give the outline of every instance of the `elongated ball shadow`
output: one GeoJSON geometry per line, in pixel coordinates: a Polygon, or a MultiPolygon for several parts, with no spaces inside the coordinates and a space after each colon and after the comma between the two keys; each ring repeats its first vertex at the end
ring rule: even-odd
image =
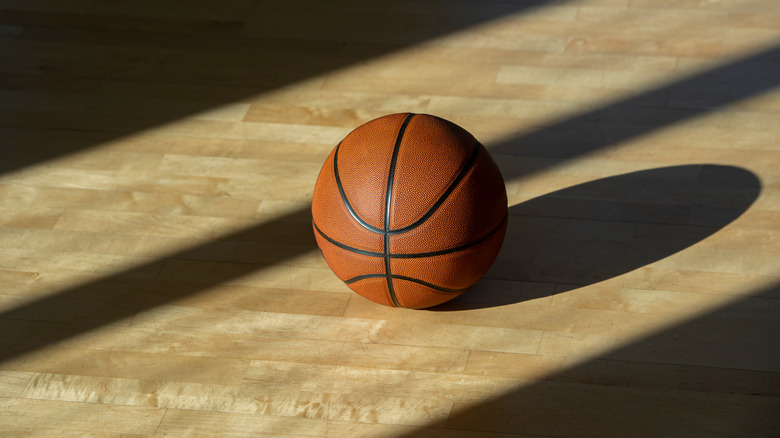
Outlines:
{"type": "Polygon", "coordinates": [[[761,182],[751,171],[732,166],[702,164],[666,167],[640,171],[592,181],[540,196],[511,207],[507,236],[496,262],[483,280],[452,303],[441,306],[435,310],[459,310],[506,305],[576,289],[616,277],[673,255],[701,242],[736,219],[750,207],[761,191],[761,182]]]}

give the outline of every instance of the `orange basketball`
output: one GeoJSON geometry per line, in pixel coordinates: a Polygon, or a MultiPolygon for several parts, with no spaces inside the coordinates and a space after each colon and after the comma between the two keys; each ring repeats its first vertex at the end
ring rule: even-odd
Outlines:
{"type": "Polygon", "coordinates": [[[393,114],[370,121],[353,130],[329,155],[319,175],[314,191],[312,208],[314,234],[324,257],[333,272],[353,290],[364,297],[384,305],[411,308],[423,308],[437,305],[455,298],[478,281],[492,265],[502,245],[507,223],[507,200],[505,188],[499,169],[485,148],[467,130],[435,116],[419,114],[393,114]]]}

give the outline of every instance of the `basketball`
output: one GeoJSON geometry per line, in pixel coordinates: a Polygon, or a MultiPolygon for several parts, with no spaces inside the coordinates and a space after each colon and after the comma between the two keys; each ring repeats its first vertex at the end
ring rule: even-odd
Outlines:
{"type": "Polygon", "coordinates": [[[339,143],[326,159],[315,185],[312,204],[313,228],[318,245],[330,269],[355,292],[372,301],[389,306],[420,309],[438,305],[457,297],[482,278],[493,263],[502,245],[507,225],[507,196],[500,170],[486,149],[469,132],[452,122],[430,115],[405,113],[389,115],[372,120],[356,128],[339,143]]]}

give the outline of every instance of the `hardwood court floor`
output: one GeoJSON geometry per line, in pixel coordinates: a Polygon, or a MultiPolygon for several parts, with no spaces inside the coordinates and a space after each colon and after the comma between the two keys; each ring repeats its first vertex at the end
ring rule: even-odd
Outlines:
{"type": "Polygon", "coordinates": [[[305,1],[204,0],[2,0],[0,12],[0,436],[455,437],[778,437],[780,431],[780,4],[774,0],[305,1]],[[463,125],[486,145],[501,167],[509,194],[510,222],[502,252],[488,275],[464,296],[439,308],[419,311],[378,306],[354,294],[329,271],[314,243],[308,210],[315,179],[326,156],[345,134],[368,119],[394,112],[432,113],[463,125]]]}

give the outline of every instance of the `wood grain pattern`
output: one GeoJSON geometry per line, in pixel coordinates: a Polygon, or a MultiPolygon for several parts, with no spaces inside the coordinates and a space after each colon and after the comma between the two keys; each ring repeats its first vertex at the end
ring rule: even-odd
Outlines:
{"type": "Polygon", "coordinates": [[[198,436],[344,438],[419,438],[780,436],[780,45],[780,9],[774,0],[371,1],[139,0],[7,0],[0,9],[0,436],[198,436]],[[331,273],[315,246],[309,209],[314,182],[328,153],[351,129],[371,119],[394,112],[432,113],[464,126],[492,152],[506,180],[510,217],[504,248],[487,276],[463,297],[423,312],[379,306],[353,293],[331,273]]]}

